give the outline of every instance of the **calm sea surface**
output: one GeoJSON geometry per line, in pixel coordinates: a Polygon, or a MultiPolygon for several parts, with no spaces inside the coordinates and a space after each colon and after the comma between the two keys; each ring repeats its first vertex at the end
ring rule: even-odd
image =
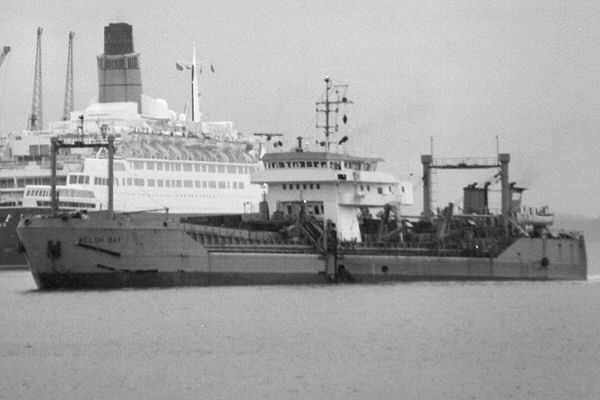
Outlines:
{"type": "Polygon", "coordinates": [[[588,282],[465,282],[263,287],[230,287],[62,292],[38,292],[28,271],[0,271],[0,399],[308,399],[600,399],[600,243],[587,243],[591,278],[588,282]]]}

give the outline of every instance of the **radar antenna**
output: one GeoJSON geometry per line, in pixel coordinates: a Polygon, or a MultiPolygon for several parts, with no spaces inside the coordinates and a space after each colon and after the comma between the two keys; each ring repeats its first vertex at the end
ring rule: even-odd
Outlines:
{"type": "MultiPolygon", "coordinates": [[[[330,78],[328,76],[324,78],[326,84],[325,99],[321,101],[316,102],[316,113],[323,113],[325,117],[324,125],[319,125],[318,118],[316,128],[324,128],[325,137],[325,141],[320,143],[322,146],[326,146],[326,151],[329,152],[330,148],[330,136],[338,131],[339,126],[337,120],[338,114],[340,110],[340,105],[352,104],[353,102],[349,100],[346,95],[348,84],[334,85],[330,78]],[[336,97],[332,100],[331,98],[332,94],[336,97]],[[334,116],[330,116],[333,112],[334,116]]],[[[345,113],[342,118],[342,122],[346,124],[348,120],[347,116],[345,113]]],[[[344,137],[345,141],[348,139],[344,137]]]]}

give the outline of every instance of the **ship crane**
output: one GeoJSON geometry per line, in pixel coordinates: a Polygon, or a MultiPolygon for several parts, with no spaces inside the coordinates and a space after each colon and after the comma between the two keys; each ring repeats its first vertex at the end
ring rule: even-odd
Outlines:
{"type": "Polygon", "coordinates": [[[41,57],[41,41],[43,29],[38,26],[37,33],[37,37],[36,56],[34,78],[34,83],[32,99],[32,108],[28,123],[28,130],[41,130],[43,126],[42,115],[42,80],[41,57]]]}
{"type": "Polygon", "coordinates": [[[65,92],[64,104],[63,113],[63,120],[66,121],[70,119],[70,115],[74,108],[73,85],[73,44],[74,32],[69,32],[68,52],[66,77],[65,92]]]}
{"type": "Polygon", "coordinates": [[[0,55],[0,67],[4,61],[4,60],[9,52],[10,52],[11,48],[9,46],[5,46],[3,49],[2,53],[0,55]]]}

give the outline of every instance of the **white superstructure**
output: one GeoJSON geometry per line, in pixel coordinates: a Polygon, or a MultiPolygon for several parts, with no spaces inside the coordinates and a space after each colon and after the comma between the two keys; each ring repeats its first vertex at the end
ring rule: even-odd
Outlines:
{"type": "Polygon", "coordinates": [[[278,211],[284,218],[298,214],[301,210],[310,216],[323,221],[331,220],[335,223],[339,240],[344,240],[361,242],[361,235],[359,217],[361,210],[367,212],[371,209],[381,209],[387,205],[400,206],[413,204],[412,184],[408,181],[402,181],[389,174],[375,170],[380,159],[367,157],[358,157],[340,153],[326,152],[309,152],[297,147],[297,151],[265,154],[262,160],[266,169],[253,175],[252,182],[269,185],[269,193],[267,200],[270,210],[278,211]]]}

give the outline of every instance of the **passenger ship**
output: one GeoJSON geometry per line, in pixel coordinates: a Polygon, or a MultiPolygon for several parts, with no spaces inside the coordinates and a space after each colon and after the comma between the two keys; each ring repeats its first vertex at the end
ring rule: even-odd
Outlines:
{"type": "Polygon", "coordinates": [[[165,209],[174,214],[222,214],[251,212],[256,210],[262,194],[261,187],[250,183],[250,173],[261,167],[259,159],[260,143],[258,137],[247,137],[237,131],[231,121],[202,121],[198,101],[198,65],[194,47],[191,63],[182,63],[190,72],[192,94],[190,112],[178,115],[161,99],[153,98],[142,93],[139,53],[134,52],[131,25],[120,23],[105,27],[105,53],[98,57],[99,88],[98,103],[93,103],[81,112],[72,112],[70,120],[50,123],[48,130],[10,135],[0,151],[0,221],[6,221],[0,227],[0,264],[25,264],[25,258],[18,253],[19,244],[14,226],[20,214],[33,212],[44,213],[50,209],[50,137],[57,137],[61,140],[86,142],[89,146],[81,149],[71,148],[57,155],[56,181],[58,185],[58,207],[62,210],[107,210],[107,182],[106,153],[92,145],[112,134],[116,140],[115,185],[120,188],[115,199],[115,209],[125,211],[165,209]]]}

